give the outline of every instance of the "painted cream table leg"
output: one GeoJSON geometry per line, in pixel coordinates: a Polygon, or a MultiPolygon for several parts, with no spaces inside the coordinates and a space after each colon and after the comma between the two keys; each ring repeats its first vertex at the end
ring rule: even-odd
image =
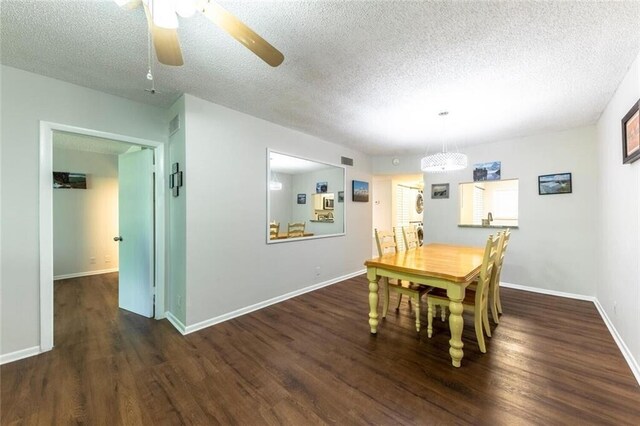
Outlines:
{"type": "Polygon", "coordinates": [[[452,359],[452,365],[455,367],[461,367],[461,361],[464,355],[462,337],[464,322],[462,315],[464,308],[462,302],[464,298],[464,287],[452,286],[447,289],[447,294],[450,300],[449,305],[449,324],[451,335],[449,352],[452,359]]]}
{"type": "Polygon", "coordinates": [[[370,305],[369,320],[370,330],[371,334],[377,334],[378,318],[378,303],[379,299],[378,294],[378,277],[374,268],[369,268],[367,271],[367,276],[369,283],[369,307],[370,305]]]}

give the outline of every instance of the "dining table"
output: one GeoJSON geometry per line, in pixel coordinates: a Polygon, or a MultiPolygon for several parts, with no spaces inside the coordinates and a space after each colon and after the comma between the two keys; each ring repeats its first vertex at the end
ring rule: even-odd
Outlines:
{"type": "Polygon", "coordinates": [[[469,284],[479,275],[483,260],[484,248],[480,247],[437,243],[430,243],[414,249],[388,254],[365,261],[369,286],[369,320],[370,332],[375,335],[378,331],[379,281],[381,277],[408,281],[417,284],[422,284],[445,289],[449,300],[449,324],[451,336],[449,341],[450,347],[449,351],[453,367],[460,367],[464,355],[462,337],[464,324],[463,315],[464,307],[462,302],[465,297],[465,291],[469,284]]]}

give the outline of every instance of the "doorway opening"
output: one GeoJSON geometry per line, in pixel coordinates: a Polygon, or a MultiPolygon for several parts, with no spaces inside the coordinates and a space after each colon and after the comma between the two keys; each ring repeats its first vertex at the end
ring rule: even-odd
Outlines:
{"type": "MultiPolygon", "coordinates": [[[[419,240],[422,241],[424,220],[424,176],[420,174],[408,174],[404,175],[386,175],[374,176],[372,188],[373,204],[372,221],[374,229],[395,231],[402,235],[401,227],[406,226],[414,226],[418,232],[419,240]]],[[[399,238],[397,242],[399,251],[404,251],[404,246],[403,238],[399,238]]],[[[372,245],[374,258],[378,256],[375,240],[372,245]]]]}
{"type": "Polygon", "coordinates": [[[143,316],[160,319],[164,316],[164,145],[160,142],[41,121],[40,146],[40,262],[41,329],[40,352],[51,350],[54,342],[54,279],[66,279],[104,274],[105,279],[118,287],[118,306],[143,316]],[[121,236],[126,228],[127,236],[121,236]]]}

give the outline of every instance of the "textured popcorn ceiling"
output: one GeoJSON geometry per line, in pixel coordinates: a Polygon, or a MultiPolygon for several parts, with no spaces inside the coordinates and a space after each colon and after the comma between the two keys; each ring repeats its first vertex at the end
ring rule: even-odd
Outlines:
{"type": "Polygon", "coordinates": [[[141,9],[128,12],[119,9],[113,1],[1,1],[1,63],[165,108],[184,92],[295,129],[372,154],[398,155],[424,152],[427,145],[432,150],[444,140],[461,146],[586,125],[595,122],[640,49],[640,1],[613,2],[571,1],[433,2],[353,1],[219,2],[285,54],[285,62],[274,70],[201,16],[180,20],[180,34],[186,66],[178,68],[156,65],[156,85],[161,94],[147,94],[147,42],[145,17],[141,9]],[[436,116],[442,109],[452,112],[446,119],[436,116]]]}

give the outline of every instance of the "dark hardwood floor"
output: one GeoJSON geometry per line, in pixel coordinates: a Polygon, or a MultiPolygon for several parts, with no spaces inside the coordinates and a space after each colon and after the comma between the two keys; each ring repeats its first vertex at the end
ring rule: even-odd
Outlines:
{"type": "Polygon", "coordinates": [[[369,335],[367,285],[364,276],[345,281],[183,337],[168,322],[146,319],[117,309],[117,274],[58,281],[55,287],[55,349],[48,353],[1,366],[1,421],[3,425],[22,424],[182,424],[299,425],[322,424],[506,424],[640,424],[640,388],[592,303],[503,289],[504,316],[487,343],[488,354],[478,352],[471,316],[465,319],[463,366],[457,370],[450,365],[447,323],[435,321],[433,339],[426,338],[426,317],[419,337],[406,305],[380,323],[378,336],[369,335]]]}

